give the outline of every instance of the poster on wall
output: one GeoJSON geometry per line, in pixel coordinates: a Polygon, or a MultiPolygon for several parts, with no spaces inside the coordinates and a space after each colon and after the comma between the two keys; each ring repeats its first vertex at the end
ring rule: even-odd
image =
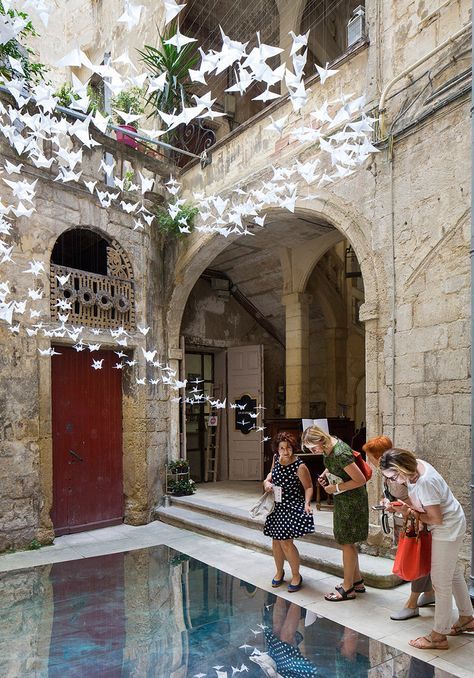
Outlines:
{"type": "Polygon", "coordinates": [[[246,435],[256,428],[257,406],[257,398],[252,398],[249,394],[245,394],[235,401],[235,429],[246,435]]]}

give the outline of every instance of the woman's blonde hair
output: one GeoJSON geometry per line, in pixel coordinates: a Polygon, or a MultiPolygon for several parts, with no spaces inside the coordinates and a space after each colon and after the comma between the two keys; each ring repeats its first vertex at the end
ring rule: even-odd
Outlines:
{"type": "Polygon", "coordinates": [[[417,472],[417,457],[410,451],[398,448],[393,448],[393,449],[386,451],[380,459],[380,468],[383,472],[391,469],[395,469],[405,475],[410,476],[417,472]]]}
{"type": "Polygon", "coordinates": [[[322,443],[322,448],[325,453],[329,453],[333,446],[331,436],[317,426],[311,426],[304,430],[301,441],[301,448],[304,452],[306,447],[309,447],[318,443],[322,443]]]}

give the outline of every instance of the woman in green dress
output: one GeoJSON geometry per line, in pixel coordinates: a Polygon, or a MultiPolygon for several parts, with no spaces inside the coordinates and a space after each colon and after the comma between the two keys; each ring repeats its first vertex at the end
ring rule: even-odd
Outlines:
{"type": "Polygon", "coordinates": [[[316,426],[311,426],[304,431],[302,438],[302,448],[310,451],[314,454],[323,454],[325,470],[318,480],[327,493],[334,496],[334,538],[342,546],[343,558],[344,581],[331,592],[325,595],[325,600],[337,602],[354,599],[357,593],[365,592],[364,582],[359,567],[357,543],[367,540],[368,533],[368,497],[366,487],[366,478],[355,462],[352,450],[346,443],[326,433],[316,426]]]}

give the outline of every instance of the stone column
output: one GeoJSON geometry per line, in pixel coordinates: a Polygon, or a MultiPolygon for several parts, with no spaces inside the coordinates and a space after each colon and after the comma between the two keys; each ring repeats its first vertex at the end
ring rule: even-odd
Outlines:
{"type": "Polygon", "coordinates": [[[296,292],[282,295],[282,302],[286,308],[286,418],[292,418],[309,417],[309,304],[311,300],[311,295],[296,292]]]}
{"type": "Polygon", "coordinates": [[[339,403],[346,404],[347,396],[347,360],[346,353],[347,331],[345,328],[337,327],[328,327],[325,332],[327,347],[327,387],[326,410],[327,416],[332,417],[340,416],[341,410],[339,403]]]}

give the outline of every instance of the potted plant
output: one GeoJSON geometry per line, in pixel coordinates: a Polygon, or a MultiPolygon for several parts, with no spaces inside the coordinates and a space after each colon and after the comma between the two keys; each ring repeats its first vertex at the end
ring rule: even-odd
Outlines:
{"type": "Polygon", "coordinates": [[[169,481],[168,486],[168,493],[174,496],[187,496],[192,495],[196,490],[195,482],[191,479],[173,480],[169,481]]]}
{"type": "MultiPolygon", "coordinates": [[[[136,115],[141,115],[144,110],[142,89],[135,87],[128,90],[124,90],[112,98],[112,104],[114,111],[114,119],[117,125],[122,129],[137,132],[137,126],[132,122],[128,123],[124,122],[120,115],[119,111],[127,114],[136,115]]],[[[117,141],[136,149],[139,147],[136,139],[128,135],[117,130],[116,135],[117,141]]]]}
{"type": "Polygon", "coordinates": [[[166,468],[166,494],[170,494],[174,496],[179,496],[192,495],[196,490],[195,483],[190,477],[189,461],[183,459],[179,459],[168,464],[166,468]]]}
{"type": "MultiPolygon", "coordinates": [[[[192,82],[189,76],[189,70],[196,66],[199,59],[199,54],[196,43],[189,43],[178,49],[173,45],[165,44],[168,40],[176,34],[177,26],[176,22],[172,22],[164,35],[160,36],[160,47],[156,48],[146,44],[142,50],[138,50],[142,60],[155,78],[166,73],[166,78],[162,89],[155,90],[146,97],[146,105],[152,110],[148,117],[157,116],[159,110],[165,113],[180,113],[184,106],[190,105],[191,97],[192,82]]],[[[177,130],[173,130],[166,135],[166,139],[169,143],[173,143],[177,134],[177,130]]]]}

